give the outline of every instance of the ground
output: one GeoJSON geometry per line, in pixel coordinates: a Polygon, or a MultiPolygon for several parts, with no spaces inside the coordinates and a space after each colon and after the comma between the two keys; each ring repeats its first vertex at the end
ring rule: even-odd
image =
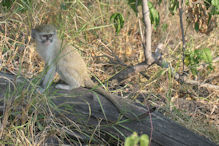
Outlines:
{"type": "MultiPolygon", "coordinates": [[[[42,23],[54,23],[59,29],[59,36],[67,41],[75,47],[81,54],[88,65],[91,75],[98,79],[104,83],[110,78],[123,69],[128,65],[133,65],[143,61],[144,57],[141,40],[140,29],[144,29],[144,25],[141,22],[141,14],[137,17],[128,4],[124,1],[98,1],[85,0],[77,1],[43,1],[38,0],[27,3],[21,0],[16,2],[9,8],[1,9],[0,40],[0,71],[9,72],[15,74],[21,74],[28,78],[32,78],[38,76],[43,70],[44,64],[38,55],[34,50],[34,44],[30,37],[31,28],[42,23]],[[109,20],[111,15],[116,12],[121,13],[124,17],[125,23],[124,27],[119,34],[116,34],[113,25],[109,20]]],[[[163,69],[155,64],[143,73],[147,78],[141,74],[137,74],[118,85],[109,84],[109,90],[117,94],[135,99],[154,106],[163,113],[170,118],[199,134],[208,137],[219,145],[219,100],[218,95],[219,91],[192,85],[177,82],[171,75],[168,69],[163,69]]],[[[153,27],[152,42],[153,51],[159,43],[163,43],[164,47],[163,58],[170,63],[177,72],[182,73],[182,44],[178,12],[174,16],[169,12],[168,5],[163,2],[162,5],[155,5],[160,14],[160,24],[156,30],[153,27]]],[[[191,23],[190,26],[186,20],[186,12],[183,17],[186,43],[186,50],[192,51],[205,48],[209,48],[214,59],[219,56],[219,28],[214,28],[206,34],[195,31],[191,23]]],[[[210,71],[205,68],[199,69],[197,75],[192,74],[187,66],[185,66],[189,78],[195,80],[204,81],[210,84],[219,86],[219,61],[213,64],[214,70],[210,71]]],[[[215,23],[219,24],[216,18],[215,23]]]]}

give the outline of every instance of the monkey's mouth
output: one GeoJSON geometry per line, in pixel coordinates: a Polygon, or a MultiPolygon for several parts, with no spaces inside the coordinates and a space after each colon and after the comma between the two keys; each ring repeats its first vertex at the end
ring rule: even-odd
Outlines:
{"type": "Polygon", "coordinates": [[[47,45],[51,44],[52,42],[52,40],[48,39],[50,40],[42,40],[42,44],[47,45]]]}

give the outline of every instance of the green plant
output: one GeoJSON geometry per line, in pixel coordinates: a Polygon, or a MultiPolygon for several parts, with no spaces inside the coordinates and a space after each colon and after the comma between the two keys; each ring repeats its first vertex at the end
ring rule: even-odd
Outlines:
{"type": "MultiPolygon", "coordinates": [[[[154,26],[155,29],[158,27],[160,20],[159,12],[156,10],[153,4],[154,3],[152,3],[148,1],[148,5],[150,13],[150,16],[151,22],[154,26]]],[[[142,0],[138,0],[137,2],[138,2],[136,5],[136,0],[128,0],[128,4],[132,9],[135,13],[137,16],[138,10],[137,12],[137,7],[140,5],[142,5],[142,0]]],[[[158,5],[160,2],[162,1],[158,1],[158,5]]]]}
{"type": "Polygon", "coordinates": [[[154,26],[155,30],[158,26],[160,21],[159,12],[156,10],[151,2],[148,2],[149,12],[150,10],[150,16],[151,22],[154,26]]]}
{"type": "Polygon", "coordinates": [[[170,11],[172,15],[174,15],[179,7],[179,1],[177,0],[169,0],[169,11],[170,11]]]}
{"type": "Polygon", "coordinates": [[[114,23],[114,26],[116,30],[116,34],[118,34],[120,32],[124,25],[124,18],[122,14],[119,13],[115,13],[111,15],[110,20],[110,21],[114,23]]]}
{"type": "Polygon", "coordinates": [[[187,51],[185,55],[185,65],[189,67],[193,75],[197,75],[198,71],[197,69],[200,65],[200,63],[204,63],[208,66],[205,68],[209,71],[212,71],[213,69],[212,61],[213,59],[211,51],[209,48],[205,48],[203,49],[199,49],[192,51],[187,51]]]}
{"type": "Polygon", "coordinates": [[[2,0],[1,4],[2,6],[7,8],[7,9],[11,8],[11,7],[15,0],[2,0]]]}
{"type": "Polygon", "coordinates": [[[140,146],[148,146],[149,144],[149,139],[148,135],[144,134],[140,136],[138,136],[138,135],[135,131],[131,136],[127,137],[125,141],[125,146],[138,146],[136,145],[140,144],[140,146]]]}
{"type": "Polygon", "coordinates": [[[211,0],[212,10],[211,8],[211,13],[212,15],[219,14],[219,0],[211,0]]]}
{"type": "Polygon", "coordinates": [[[12,0],[3,0],[0,4],[0,5],[4,6],[2,7],[6,9],[4,10],[6,10],[10,9],[14,4],[16,8],[17,9],[16,11],[24,12],[28,10],[31,6],[32,5],[32,1],[30,0],[16,0],[18,1],[12,0]]]}

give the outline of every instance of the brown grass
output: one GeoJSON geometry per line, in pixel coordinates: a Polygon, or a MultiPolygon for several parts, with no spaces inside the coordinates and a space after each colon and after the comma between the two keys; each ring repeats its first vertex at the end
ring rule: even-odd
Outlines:
{"type": "MultiPolygon", "coordinates": [[[[31,27],[44,23],[54,23],[59,29],[59,34],[80,51],[87,63],[91,74],[96,76],[103,82],[125,67],[121,63],[132,65],[144,60],[139,29],[138,19],[125,1],[109,1],[105,0],[101,1],[98,0],[94,1],[89,0],[73,1],[66,5],[67,9],[60,9],[60,5],[65,3],[60,0],[33,0],[31,6],[22,11],[19,11],[22,0],[17,0],[10,9],[5,10],[0,8],[1,13],[0,20],[0,71],[4,71],[16,74],[21,74],[28,78],[32,78],[42,72],[44,65],[34,50],[34,46],[31,40],[30,35],[31,27]],[[109,21],[111,15],[116,12],[123,14],[125,19],[125,25],[119,35],[115,34],[113,26],[109,21]],[[116,61],[115,56],[119,56],[120,62],[116,61]]],[[[125,94],[132,93],[133,97],[138,99],[138,95],[142,95],[147,102],[162,110],[166,115],[194,131],[209,138],[219,144],[219,125],[218,92],[186,85],[181,85],[177,82],[169,75],[168,70],[164,70],[156,66],[153,66],[145,72],[150,78],[149,80],[140,75],[137,75],[129,79],[124,82],[125,87],[116,86],[118,92],[125,94]],[[147,94],[151,96],[143,96],[147,94]]],[[[173,16],[169,14],[168,8],[162,6],[158,7],[161,20],[161,25],[153,34],[152,39],[153,49],[160,42],[165,44],[165,49],[164,58],[178,71],[182,71],[181,54],[181,36],[178,15],[173,16]],[[162,30],[162,24],[168,24],[167,30],[162,30]]],[[[32,111],[32,114],[26,114],[25,122],[18,122],[7,119],[10,124],[7,124],[2,134],[5,139],[4,143],[22,144],[35,143],[35,145],[40,144],[43,139],[48,135],[47,130],[55,125],[55,121],[51,116],[52,125],[43,125],[44,131],[37,127],[37,120],[33,120],[36,115],[32,111]],[[28,127],[21,124],[28,122],[28,127]]],[[[192,28],[188,27],[186,34],[187,45],[190,50],[205,48],[210,48],[214,57],[219,56],[219,42],[218,29],[214,29],[209,35],[202,34],[195,32],[192,28]]],[[[219,69],[218,62],[214,66],[214,71],[208,74],[196,77],[200,80],[204,81],[218,73],[219,69]]],[[[218,76],[209,82],[212,84],[219,85],[218,76]]],[[[21,104],[25,101],[26,105],[32,106],[31,101],[20,100],[21,104]]],[[[36,114],[45,114],[42,110],[38,113],[36,109],[36,114]]],[[[22,116],[13,115],[18,119],[22,119],[22,116]]],[[[28,93],[22,93],[26,96],[33,96],[28,93]]],[[[56,130],[55,134],[64,135],[56,130]]],[[[193,74],[189,74],[190,78],[194,78],[193,74]]],[[[199,72],[206,72],[204,69],[199,72]]],[[[21,91],[16,95],[21,95],[21,91]]]]}

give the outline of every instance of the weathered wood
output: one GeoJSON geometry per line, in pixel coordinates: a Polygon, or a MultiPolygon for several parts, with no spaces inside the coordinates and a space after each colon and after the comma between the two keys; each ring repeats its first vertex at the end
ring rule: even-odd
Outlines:
{"type": "MultiPolygon", "coordinates": [[[[51,100],[60,110],[52,110],[53,114],[58,118],[62,119],[63,115],[67,117],[73,121],[82,125],[86,128],[95,127],[99,124],[99,129],[103,134],[107,132],[115,136],[118,136],[123,141],[127,136],[131,135],[133,131],[135,131],[139,134],[148,134],[150,137],[151,129],[151,120],[153,124],[152,139],[152,146],[187,146],[211,146],[215,145],[206,138],[198,135],[194,133],[182,126],[168,119],[161,114],[155,111],[156,112],[151,113],[151,118],[148,116],[142,119],[136,120],[129,120],[124,117],[119,121],[125,120],[119,124],[117,122],[120,116],[120,114],[117,109],[112,103],[102,96],[95,93],[89,90],[84,88],[80,88],[70,91],[58,90],[51,88],[50,96],[51,100]],[[98,123],[98,119],[102,119],[101,123],[98,123]],[[101,110],[100,101],[103,108],[101,110]],[[103,113],[103,109],[104,110],[105,116],[103,113]],[[134,130],[130,131],[128,129],[134,130]],[[118,130],[121,132],[119,134],[118,130]]],[[[0,73],[0,100],[4,99],[4,94],[5,90],[8,86],[8,80],[2,78],[0,73]]],[[[86,141],[87,136],[76,132],[79,138],[86,141]]]]}

